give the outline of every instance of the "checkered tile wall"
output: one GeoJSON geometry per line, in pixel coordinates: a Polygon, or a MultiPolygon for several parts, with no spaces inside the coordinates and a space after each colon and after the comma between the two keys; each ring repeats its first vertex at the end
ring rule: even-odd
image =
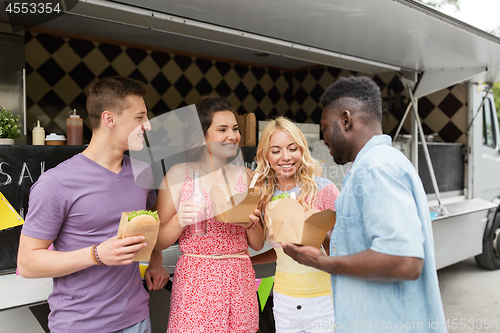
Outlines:
{"type": "MultiPolygon", "coordinates": [[[[120,75],[137,79],[147,83],[149,94],[144,97],[152,117],[183,106],[196,103],[201,95],[214,93],[228,98],[239,113],[254,112],[258,121],[282,114],[300,123],[319,123],[321,111],[318,101],[325,88],[338,77],[355,75],[359,73],[328,67],[317,67],[294,72],[251,66],[142,49],[26,31],[27,108],[27,120],[28,128],[39,119],[47,132],[65,134],[67,113],[75,107],[84,120],[84,141],[89,141],[91,135],[85,103],[85,89],[95,79],[113,75],[120,75]]],[[[427,133],[437,132],[443,140],[451,142],[465,142],[463,133],[466,127],[466,112],[457,112],[465,109],[466,93],[461,85],[420,99],[419,108],[424,122],[423,126],[427,133]],[[429,125],[424,121],[428,119],[429,125]]],[[[406,108],[408,99],[401,84],[396,76],[389,74],[372,77],[381,88],[384,101],[384,132],[393,133],[406,108]]],[[[408,131],[410,126],[408,121],[405,127],[408,131]]]]}

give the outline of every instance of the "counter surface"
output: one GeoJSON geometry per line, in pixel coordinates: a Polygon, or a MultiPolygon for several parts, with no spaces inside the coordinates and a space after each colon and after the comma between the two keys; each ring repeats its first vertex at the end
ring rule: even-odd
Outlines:
{"type": "Polygon", "coordinates": [[[26,279],[19,275],[11,274],[8,274],[0,276],[0,310],[6,310],[12,308],[32,305],[46,301],[51,292],[53,287],[52,282],[52,278],[32,279],[26,279]]]}

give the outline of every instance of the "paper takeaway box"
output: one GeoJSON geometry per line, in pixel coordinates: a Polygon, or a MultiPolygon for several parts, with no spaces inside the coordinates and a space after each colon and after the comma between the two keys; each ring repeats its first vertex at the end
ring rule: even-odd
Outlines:
{"type": "Polygon", "coordinates": [[[278,199],[280,200],[270,202],[266,207],[265,213],[266,217],[266,221],[270,235],[276,242],[280,243],[285,241],[296,244],[313,246],[319,248],[325,238],[328,231],[332,229],[335,224],[335,212],[330,209],[321,211],[315,210],[310,210],[305,213],[303,207],[296,199],[278,199]]]}
{"type": "Polygon", "coordinates": [[[123,212],[122,214],[118,231],[118,239],[134,236],[145,236],[145,241],[147,244],[147,246],[139,251],[135,257],[135,261],[149,261],[150,259],[151,253],[154,248],[156,244],[159,230],[159,221],[153,224],[139,225],[129,223],[128,218],[129,212],[123,212]]]}
{"type": "Polygon", "coordinates": [[[220,185],[213,185],[210,192],[211,199],[214,217],[217,220],[228,223],[245,223],[252,222],[249,217],[249,216],[254,214],[255,208],[256,210],[261,196],[261,191],[255,188],[249,189],[249,191],[242,193],[238,193],[234,195],[228,200],[220,185]]]}

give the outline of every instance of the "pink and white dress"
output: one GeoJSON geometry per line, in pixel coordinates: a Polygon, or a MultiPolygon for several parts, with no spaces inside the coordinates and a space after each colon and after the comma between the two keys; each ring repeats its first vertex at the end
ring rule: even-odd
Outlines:
{"type": "MultiPolygon", "coordinates": [[[[258,304],[255,286],[255,273],[249,257],[221,259],[213,259],[206,257],[197,257],[182,255],[177,262],[172,289],[170,315],[167,332],[172,333],[182,332],[191,333],[202,332],[253,333],[258,330],[259,321],[258,304]]],[[[214,219],[210,195],[203,189],[208,206],[207,234],[202,236],[192,236],[188,228],[184,229],[179,239],[179,245],[181,252],[189,254],[202,255],[234,254],[246,250],[249,246],[244,228],[235,224],[225,223],[214,219]]],[[[193,187],[193,182],[186,167],[186,173],[181,193],[181,202],[190,199],[193,187]]],[[[239,193],[246,191],[246,186],[240,169],[237,183],[234,188],[239,193]]]]}

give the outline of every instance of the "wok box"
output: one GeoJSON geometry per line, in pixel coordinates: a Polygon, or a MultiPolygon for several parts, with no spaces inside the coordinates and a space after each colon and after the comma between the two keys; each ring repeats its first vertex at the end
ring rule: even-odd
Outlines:
{"type": "Polygon", "coordinates": [[[265,210],[266,221],[270,236],[277,243],[286,242],[302,245],[310,245],[319,248],[326,236],[327,232],[334,227],[336,220],[336,216],[334,211],[330,209],[320,211],[312,209],[304,212],[304,208],[296,199],[279,199],[268,203],[265,210]]]}
{"type": "Polygon", "coordinates": [[[135,261],[149,261],[152,251],[156,245],[160,224],[158,220],[155,224],[142,225],[130,224],[128,220],[128,216],[131,212],[123,212],[121,217],[120,224],[118,230],[118,239],[134,236],[145,236],[146,247],[141,249],[135,256],[135,261]]]}
{"type": "Polygon", "coordinates": [[[228,201],[225,194],[219,185],[213,185],[210,192],[211,199],[214,217],[217,220],[228,223],[245,223],[252,222],[249,217],[249,216],[254,214],[254,212],[257,207],[261,197],[261,191],[255,188],[250,189],[246,192],[242,193],[238,193],[234,195],[228,201]]]}

